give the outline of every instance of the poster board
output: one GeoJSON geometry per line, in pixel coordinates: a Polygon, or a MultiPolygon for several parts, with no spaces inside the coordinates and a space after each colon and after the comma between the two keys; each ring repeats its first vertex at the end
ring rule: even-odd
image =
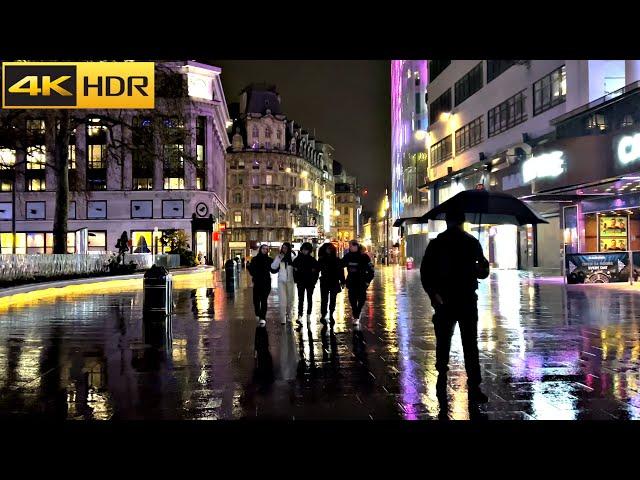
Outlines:
{"type": "Polygon", "coordinates": [[[599,248],[599,252],[620,251],[626,251],[628,248],[628,222],[629,220],[627,216],[600,216],[598,220],[599,248]]]}

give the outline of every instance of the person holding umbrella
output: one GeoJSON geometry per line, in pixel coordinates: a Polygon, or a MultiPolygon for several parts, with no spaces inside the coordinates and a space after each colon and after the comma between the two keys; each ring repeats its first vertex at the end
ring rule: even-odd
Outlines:
{"type": "Polygon", "coordinates": [[[459,325],[463,347],[469,399],[471,403],[486,403],[489,399],[480,389],[481,377],[477,339],[478,312],[476,291],[479,279],[487,278],[489,274],[489,263],[483,254],[481,245],[477,239],[464,231],[465,214],[460,211],[452,210],[446,213],[447,230],[428,243],[420,269],[421,281],[435,311],[433,318],[436,340],[436,367],[438,374],[436,389],[438,398],[446,397],[447,375],[451,341],[457,321],[459,325]]]}
{"type": "Polygon", "coordinates": [[[436,337],[436,368],[439,374],[436,388],[439,401],[446,399],[447,376],[450,345],[456,321],[460,324],[470,404],[487,403],[488,397],[480,390],[481,376],[477,343],[477,328],[478,318],[476,290],[478,286],[477,280],[487,278],[489,274],[489,264],[483,254],[479,240],[464,232],[463,225],[465,221],[482,226],[483,222],[490,224],[505,224],[520,225],[548,223],[521,200],[503,192],[488,192],[481,183],[475,190],[463,191],[432,209],[419,219],[424,223],[429,220],[446,220],[448,229],[428,244],[421,266],[421,280],[435,310],[433,320],[436,337]]]}

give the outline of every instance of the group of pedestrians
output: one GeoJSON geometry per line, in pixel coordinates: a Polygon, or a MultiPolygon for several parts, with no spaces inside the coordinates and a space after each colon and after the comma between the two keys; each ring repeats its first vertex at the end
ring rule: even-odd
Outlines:
{"type": "MultiPolygon", "coordinates": [[[[477,239],[464,231],[465,214],[461,212],[451,211],[446,214],[447,230],[429,242],[420,269],[422,286],[428,295],[435,312],[432,319],[436,338],[436,368],[438,375],[436,390],[439,401],[446,401],[447,377],[451,340],[457,322],[461,334],[470,404],[487,403],[488,397],[480,390],[481,374],[477,341],[478,331],[477,290],[478,280],[489,277],[489,264],[477,239]]],[[[337,295],[346,286],[351,307],[354,327],[358,327],[360,317],[366,298],[366,291],[374,276],[374,268],[371,260],[357,241],[352,240],[342,259],[338,258],[335,245],[328,243],[319,248],[318,261],[313,256],[311,243],[301,245],[300,254],[296,256],[290,243],[283,244],[279,254],[274,260],[268,256],[268,245],[262,245],[257,256],[252,259],[248,266],[254,285],[253,296],[256,316],[260,326],[265,326],[268,297],[271,289],[271,273],[278,273],[278,289],[280,297],[281,323],[290,322],[295,284],[298,289],[298,314],[297,321],[301,323],[305,295],[307,299],[307,319],[312,314],[312,297],[316,282],[320,279],[321,301],[321,316],[324,323],[328,311],[332,325],[337,295]]]]}
{"type": "Polygon", "coordinates": [[[337,295],[346,287],[349,292],[349,299],[352,310],[352,320],[354,325],[359,325],[360,316],[365,302],[367,289],[374,277],[374,268],[370,258],[356,240],[352,240],[349,245],[349,249],[342,259],[338,257],[336,247],[330,243],[323,244],[318,252],[318,260],[312,254],[313,248],[311,243],[306,242],[301,245],[299,254],[294,253],[292,244],[287,242],[282,244],[279,254],[273,260],[269,255],[269,247],[264,244],[260,246],[258,253],[248,265],[248,270],[253,280],[253,296],[255,315],[259,326],[265,326],[268,298],[271,291],[271,274],[277,274],[278,293],[280,302],[280,320],[283,325],[292,321],[294,308],[294,294],[297,286],[297,296],[298,300],[296,322],[301,324],[305,312],[304,305],[305,297],[307,303],[306,310],[307,322],[312,314],[313,295],[316,285],[320,280],[321,304],[321,321],[326,323],[327,315],[331,324],[335,324],[334,315],[337,295]],[[348,271],[345,278],[345,267],[348,271]]]}

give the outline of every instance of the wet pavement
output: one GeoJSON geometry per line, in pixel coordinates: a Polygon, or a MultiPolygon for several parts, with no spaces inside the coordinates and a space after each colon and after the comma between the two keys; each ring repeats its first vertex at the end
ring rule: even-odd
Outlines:
{"type": "Polygon", "coordinates": [[[559,278],[536,278],[530,273],[496,270],[488,281],[481,282],[479,337],[484,390],[490,398],[489,404],[470,411],[458,328],[452,346],[447,405],[439,405],[436,399],[435,346],[430,307],[419,282],[419,271],[380,266],[369,292],[359,332],[351,328],[345,294],[339,294],[335,327],[329,328],[319,323],[319,288],[314,295],[314,311],[309,324],[300,329],[278,323],[278,289],[272,289],[266,329],[257,329],[252,307],[250,281],[242,271],[231,294],[219,273],[203,273],[178,277],[174,283],[175,314],[168,332],[161,323],[143,322],[141,281],[111,287],[106,283],[58,297],[32,298],[18,305],[0,304],[0,418],[40,417],[66,419],[468,419],[640,419],[639,361],[640,347],[640,289],[617,289],[599,285],[565,287],[559,278]]]}

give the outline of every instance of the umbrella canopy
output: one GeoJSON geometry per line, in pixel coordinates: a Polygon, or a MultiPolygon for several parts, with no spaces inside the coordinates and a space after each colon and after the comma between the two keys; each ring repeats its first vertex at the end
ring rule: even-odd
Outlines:
{"type": "Polygon", "coordinates": [[[455,211],[464,212],[467,221],[473,224],[507,224],[520,225],[549,223],[536,213],[524,202],[508,194],[500,192],[491,192],[481,189],[463,191],[431,210],[421,217],[422,221],[433,220],[446,220],[446,211],[455,211]]]}

